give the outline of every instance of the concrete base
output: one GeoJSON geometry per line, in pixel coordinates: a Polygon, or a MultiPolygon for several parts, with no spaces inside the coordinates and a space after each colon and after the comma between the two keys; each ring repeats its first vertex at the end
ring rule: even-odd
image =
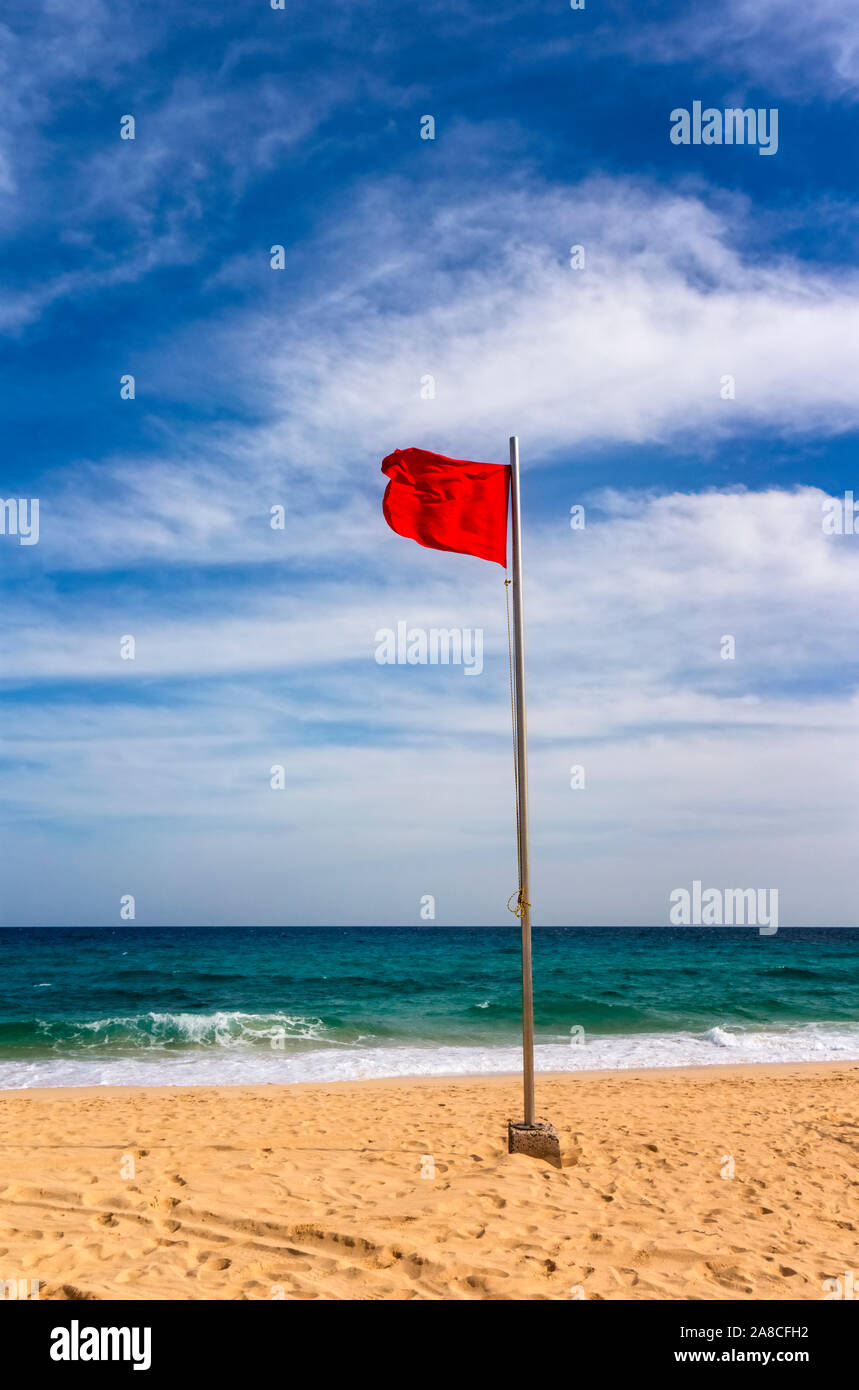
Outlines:
{"type": "Polygon", "coordinates": [[[548,1121],[538,1121],[533,1125],[510,1121],[508,1125],[508,1152],[523,1154],[546,1161],[556,1167],[561,1168],[561,1156],[559,1139],[553,1126],[548,1121]]]}

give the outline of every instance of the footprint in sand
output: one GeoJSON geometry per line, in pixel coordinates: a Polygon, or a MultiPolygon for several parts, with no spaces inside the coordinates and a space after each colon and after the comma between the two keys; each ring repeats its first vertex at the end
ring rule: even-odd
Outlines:
{"type": "Polygon", "coordinates": [[[48,1299],[60,1301],[74,1301],[93,1300],[97,1299],[97,1294],[67,1283],[60,1286],[44,1286],[43,1290],[44,1296],[48,1299]]]}
{"type": "Polygon", "coordinates": [[[163,1210],[172,1211],[179,1203],[179,1198],[170,1196],[158,1196],[151,1199],[149,1205],[157,1210],[163,1210]]]}

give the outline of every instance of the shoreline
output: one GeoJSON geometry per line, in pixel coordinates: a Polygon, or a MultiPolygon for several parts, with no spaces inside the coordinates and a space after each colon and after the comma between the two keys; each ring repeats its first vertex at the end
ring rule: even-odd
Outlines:
{"type": "MultiPolygon", "coordinates": [[[[0,1088],[0,1101],[23,1096],[59,1096],[124,1094],[137,1093],[141,1094],[210,1091],[246,1092],[347,1090],[377,1086],[399,1086],[420,1087],[468,1085],[507,1086],[521,1082],[521,1072],[396,1075],[333,1080],[244,1082],[156,1083],[152,1085],[109,1083],[95,1085],[0,1088]]],[[[593,1069],[536,1072],[536,1085],[539,1091],[540,1081],[573,1083],[585,1079],[640,1079],[658,1076],[694,1076],[744,1074],[760,1075],[771,1070],[776,1073],[797,1072],[837,1071],[854,1068],[859,1072],[859,1058],[844,1060],[718,1063],[642,1068],[593,1069]]]]}
{"type": "MultiPolygon", "coordinates": [[[[161,1081],[151,1084],[106,1082],[97,1084],[42,1086],[0,1087],[0,1100],[26,1096],[64,1096],[197,1091],[268,1092],[272,1090],[337,1090],[377,1086],[492,1085],[509,1085],[521,1080],[521,1071],[497,1072],[410,1074],[395,1074],[388,1076],[347,1078],[332,1080],[306,1080],[166,1082],[161,1081]]],[[[841,1060],[803,1060],[692,1064],[629,1068],[608,1068],[536,1072],[537,1088],[543,1080],[574,1083],[578,1080],[640,1078],[663,1076],[691,1076],[776,1073],[815,1071],[835,1071],[859,1067],[859,1057],[841,1060]]]]}

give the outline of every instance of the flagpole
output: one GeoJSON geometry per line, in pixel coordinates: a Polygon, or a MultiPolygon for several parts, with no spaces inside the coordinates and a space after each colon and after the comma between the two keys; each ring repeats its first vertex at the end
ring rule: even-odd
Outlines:
{"type": "Polygon", "coordinates": [[[512,596],[513,600],[515,743],[519,888],[517,912],[521,920],[523,1076],[524,1119],[522,1123],[508,1123],[508,1148],[511,1153],[516,1152],[545,1159],[557,1166],[561,1165],[559,1140],[555,1129],[547,1121],[535,1122],[534,1040],[528,801],[527,734],[525,693],[523,571],[519,449],[517,436],[509,438],[512,508],[512,596]]]}
{"type": "Polygon", "coordinates": [[[515,715],[516,721],[517,823],[519,882],[519,899],[517,906],[521,917],[524,1125],[534,1125],[533,1001],[528,804],[527,729],[525,698],[524,652],[524,622],[520,473],[518,438],[514,436],[509,439],[512,504],[512,596],[513,600],[515,715]]]}

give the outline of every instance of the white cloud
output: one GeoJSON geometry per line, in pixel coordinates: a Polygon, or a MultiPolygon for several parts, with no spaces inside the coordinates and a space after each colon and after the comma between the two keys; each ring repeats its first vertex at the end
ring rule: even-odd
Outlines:
{"type": "MultiPolygon", "coordinates": [[[[812,95],[821,92],[834,97],[855,100],[859,97],[859,24],[854,6],[841,0],[817,0],[811,5],[798,0],[725,0],[717,7],[703,0],[687,7],[676,20],[641,24],[628,23],[630,53],[663,63],[687,62],[698,55],[736,78],[771,84],[785,95],[812,95]]],[[[608,42],[625,43],[623,33],[614,32],[608,42]]]]}
{"type": "MultiPolygon", "coordinates": [[[[318,582],[293,599],[236,593],[230,616],[160,620],[139,641],[137,663],[121,663],[104,632],[120,628],[121,601],[99,603],[98,632],[86,606],[73,621],[19,628],[7,679],[102,682],[101,699],[51,694],[19,709],[18,767],[6,775],[7,795],[18,808],[5,884],[8,921],[25,899],[44,920],[66,920],[81,862],[88,865],[110,921],[114,897],[140,884],[141,920],[351,921],[412,921],[422,892],[437,893],[447,922],[499,920],[514,862],[501,576],[469,559],[425,553],[382,531],[378,520],[378,567],[402,563],[394,585],[318,582]],[[457,669],[378,667],[373,660],[375,628],[403,618],[416,623],[473,623],[476,610],[486,626],[489,657],[480,681],[467,681],[457,669]],[[51,840],[52,876],[34,880],[35,857],[51,840]],[[287,791],[271,792],[267,777],[274,762],[287,768],[287,791]],[[245,909],[236,909],[235,882],[248,884],[245,909]]],[[[536,900],[540,922],[664,921],[669,890],[699,877],[726,886],[779,886],[784,922],[849,922],[853,909],[852,860],[859,722],[856,673],[840,669],[859,638],[859,541],[822,534],[820,492],[806,490],[604,497],[584,532],[569,532],[564,517],[529,528],[527,617],[536,900]],[[736,661],[722,661],[719,644],[725,631],[737,636],[736,661]],[[586,768],[586,791],[569,788],[571,764],[586,768]]]]}
{"type": "Polygon", "coordinates": [[[316,308],[316,330],[307,335],[309,314],[300,310],[291,324],[267,323],[274,385],[301,422],[297,431],[284,427],[285,442],[296,453],[342,433],[341,449],[370,437],[402,443],[420,433],[462,450],[472,441],[496,454],[509,432],[521,433],[527,458],[565,451],[587,441],[638,442],[706,431],[722,435],[772,422],[782,431],[848,428],[859,420],[854,385],[859,365],[859,277],[783,259],[768,263],[746,261],[738,248],[747,229],[743,205],[717,212],[698,197],[656,191],[633,182],[595,179],[561,193],[516,185],[439,204],[439,188],[431,188],[403,214],[397,187],[379,191],[349,223],[353,258],[378,271],[348,296],[332,294],[316,308]],[[577,272],[567,264],[572,243],[585,246],[586,268],[577,272]],[[426,373],[436,378],[437,399],[420,400],[419,383],[426,373]],[[728,373],[736,378],[736,400],[721,399],[721,379],[728,373]],[[387,243],[401,248],[395,261],[387,243]]]}
{"type": "MultiPolygon", "coordinates": [[[[277,553],[299,566],[372,554],[381,456],[392,448],[417,443],[454,455],[504,459],[508,433],[521,437],[523,466],[565,460],[591,446],[669,442],[686,446],[691,457],[727,438],[764,429],[782,437],[834,436],[859,425],[859,276],[790,259],[745,258],[739,249],[749,238],[748,210],[743,202],[661,191],[635,181],[595,179],[561,192],[525,179],[501,193],[444,191],[445,177],[408,201],[393,181],[339,207],[290,263],[291,312],[270,309],[270,298],[183,331],[140,363],[138,409],[179,398],[202,407],[233,401],[259,423],[165,430],[160,456],[65,468],[43,488],[41,544],[28,562],[57,568],[270,561],[277,553]],[[288,533],[273,540],[266,521],[276,502],[288,508],[288,533]],[[570,245],[585,245],[586,269],[568,267],[570,245]],[[421,378],[435,377],[436,399],[420,399],[421,378]],[[722,399],[722,380],[735,380],[735,399],[722,399]],[[206,374],[198,370],[205,341],[206,374]]],[[[604,471],[595,473],[594,484],[617,481],[604,471]]]]}

